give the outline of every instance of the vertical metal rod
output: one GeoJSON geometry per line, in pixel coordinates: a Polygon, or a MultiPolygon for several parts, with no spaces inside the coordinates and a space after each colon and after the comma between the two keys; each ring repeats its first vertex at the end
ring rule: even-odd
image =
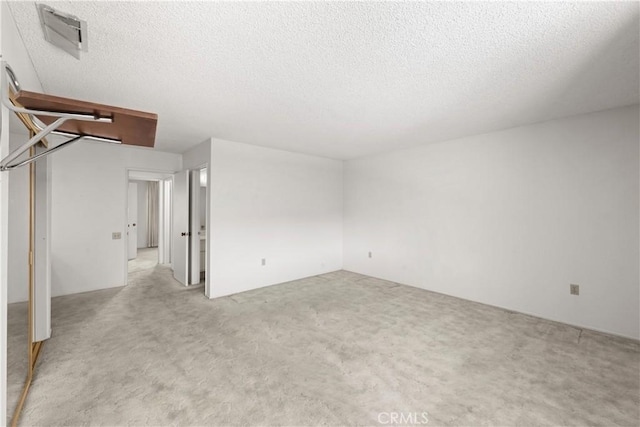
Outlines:
{"type": "MultiPolygon", "coordinates": [[[[34,288],[35,274],[35,264],[34,260],[35,242],[35,184],[36,180],[35,173],[35,164],[29,164],[29,190],[30,194],[29,211],[29,320],[28,318],[29,334],[28,340],[29,344],[30,376],[33,374],[33,353],[34,331],[34,324],[33,320],[34,312],[34,298],[35,292],[34,288]]],[[[29,156],[35,156],[35,147],[31,146],[29,156]]]]}

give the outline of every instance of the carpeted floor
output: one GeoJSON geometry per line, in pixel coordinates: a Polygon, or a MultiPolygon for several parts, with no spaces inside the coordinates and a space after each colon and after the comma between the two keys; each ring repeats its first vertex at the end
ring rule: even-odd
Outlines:
{"type": "Polygon", "coordinates": [[[137,253],[137,257],[128,261],[128,273],[134,273],[143,270],[149,269],[155,267],[158,263],[158,248],[157,247],[153,248],[138,248],[137,253]]]}
{"type": "MultiPolygon", "coordinates": [[[[332,273],[213,300],[205,299],[202,287],[184,288],[172,279],[169,268],[160,265],[133,273],[128,287],[55,298],[53,302],[53,337],[46,343],[20,425],[354,425],[391,424],[394,411],[409,420],[432,425],[638,425],[640,394],[640,350],[638,342],[617,338],[343,271],[332,273]]],[[[24,303],[10,306],[10,408],[14,404],[24,375],[24,363],[18,361],[19,340],[24,341],[24,303]]]]}

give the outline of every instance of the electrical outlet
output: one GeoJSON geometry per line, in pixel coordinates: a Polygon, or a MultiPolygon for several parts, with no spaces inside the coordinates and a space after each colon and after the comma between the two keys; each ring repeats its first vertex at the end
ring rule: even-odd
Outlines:
{"type": "Polygon", "coordinates": [[[570,294],[573,295],[579,295],[579,285],[575,284],[570,284],[570,294]]]}
{"type": "Polygon", "coordinates": [[[368,257],[371,258],[372,258],[372,253],[370,250],[368,253],[368,257]]]}
{"type": "Polygon", "coordinates": [[[121,232],[113,232],[112,234],[112,238],[113,240],[117,240],[121,239],[121,232]]]}
{"type": "Polygon", "coordinates": [[[265,266],[266,264],[266,259],[264,258],[262,258],[261,263],[262,266],[265,266]]]}

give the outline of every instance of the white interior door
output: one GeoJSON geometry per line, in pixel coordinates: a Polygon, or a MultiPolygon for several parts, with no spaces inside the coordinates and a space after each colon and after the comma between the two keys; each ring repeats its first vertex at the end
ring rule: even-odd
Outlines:
{"type": "Polygon", "coordinates": [[[173,235],[172,237],[172,192],[173,184],[172,179],[165,179],[162,183],[164,189],[163,198],[163,203],[162,208],[164,212],[164,220],[163,224],[165,240],[164,244],[162,248],[163,254],[163,262],[166,264],[171,264],[172,260],[171,253],[173,235]]]}
{"type": "Polygon", "coordinates": [[[190,265],[189,284],[200,284],[200,196],[200,170],[194,170],[190,172],[191,183],[190,181],[190,202],[189,207],[190,223],[189,232],[190,248],[190,265]]]}
{"type": "Polygon", "coordinates": [[[136,183],[129,183],[128,192],[128,214],[127,237],[128,259],[135,259],[137,256],[137,209],[138,206],[137,201],[138,189],[136,183]]]}
{"type": "Polygon", "coordinates": [[[170,244],[169,243],[173,237],[170,232],[170,223],[171,217],[170,206],[170,192],[166,184],[168,180],[159,180],[159,210],[158,245],[158,260],[159,264],[169,264],[170,262],[169,250],[170,244]]]}
{"type": "Polygon", "coordinates": [[[189,190],[190,184],[189,171],[185,170],[174,174],[173,197],[173,224],[172,231],[173,237],[172,254],[171,254],[174,277],[176,280],[185,285],[189,285],[189,190]]]}

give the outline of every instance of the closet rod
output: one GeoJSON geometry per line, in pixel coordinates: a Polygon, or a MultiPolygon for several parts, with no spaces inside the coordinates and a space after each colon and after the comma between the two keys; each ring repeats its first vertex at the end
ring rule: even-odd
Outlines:
{"type": "MultiPolygon", "coordinates": [[[[13,151],[6,157],[0,161],[0,171],[7,171],[31,163],[36,160],[33,156],[19,163],[12,164],[12,162],[22,155],[28,150],[48,135],[52,133],[68,120],[76,120],[98,122],[113,123],[113,118],[89,114],[56,112],[41,110],[28,109],[14,105],[9,98],[9,90],[13,90],[17,94],[20,90],[20,84],[15,74],[6,61],[2,61],[0,75],[1,82],[0,87],[2,102],[8,109],[16,113],[20,113],[27,114],[31,120],[40,130],[25,143],[13,151]],[[39,120],[34,116],[36,115],[56,117],[59,118],[44,128],[38,125],[39,120]]],[[[89,137],[85,135],[73,135],[72,140],[65,142],[38,155],[38,158],[48,155],[71,142],[75,142],[80,139],[89,137]]],[[[118,143],[119,141],[106,138],[100,138],[92,137],[91,139],[107,142],[118,143]]]]}

